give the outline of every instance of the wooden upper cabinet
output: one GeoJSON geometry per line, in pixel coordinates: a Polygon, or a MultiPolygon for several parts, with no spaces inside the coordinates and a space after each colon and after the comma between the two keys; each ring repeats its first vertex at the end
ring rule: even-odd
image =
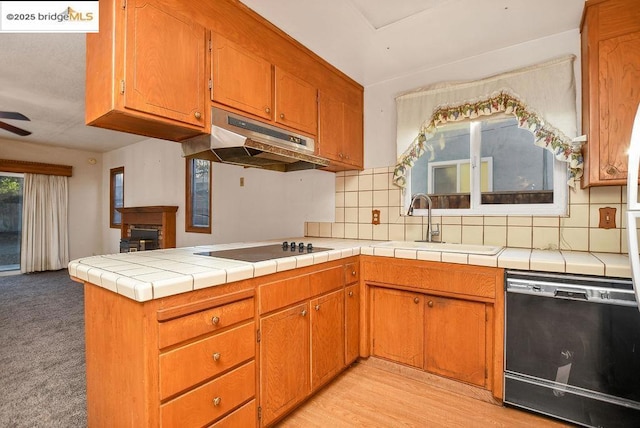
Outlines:
{"type": "Polygon", "coordinates": [[[636,0],[591,0],[586,3],[581,32],[582,44],[583,118],[582,127],[588,138],[585,161],[585,173],[582,187],[604,185],[626,185],[627,169],[627,152],[635,113],[640,101],[640,3],[636,0]]]}
{"type": "Polygon", "coordinates": [[[313,135],[317,135],[317,88],[290,73],[287,72],[276,66],[275,69],[275,121],[279,123],[313,135]]]}
{"type": "Polygon", "coordinates": [[[332,160],[333,164],[329,169],[336,170],[363,169],[363,112],[361,107],[346,103],[326,93],[321,91],[319,97],[318,150],[318,155],[332,160]]]}
{"type": "Polygon", "coordinates": [[[204,27],[151,0],[129,0],[124,8],[114,0],[100,1],[100,33],[87,35],[86,91],[86,122],[90,125],[147,136],[177,141],[206,132],[210,114],[205,110],[206,96],[206,33],[204,27]]]}
{"type": "Polygon", "coordinates": [[[272,120],[272,65],[267,61],[253,54],[218,34],[212,34],[212,41],[211,67],[212,73],[212,92],[211,97],[212,101],[220,103],[268,120],[272,120]]]}

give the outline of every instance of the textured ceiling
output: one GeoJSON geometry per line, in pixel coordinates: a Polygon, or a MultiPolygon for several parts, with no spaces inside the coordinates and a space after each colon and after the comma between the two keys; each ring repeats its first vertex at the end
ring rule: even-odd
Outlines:
{"type": "MultiPolygon", "coordinates": [[[[557,33],[578,28],[584,0],[413,0],[376,1],[366,0],[241,0],[247,5],[365,87],[391,79],[489,51],[557,33]]],[[[84,125],[85,34],[17,34],[1,33],[0,40],[0,110],[20,112],[30,118],[31,122],[4,120],[10,124],[31,131],[32,135],[19,137],[0,129],[0,139],[31,142],[101,152],[106,152],[146,138],[84,125]]]]}

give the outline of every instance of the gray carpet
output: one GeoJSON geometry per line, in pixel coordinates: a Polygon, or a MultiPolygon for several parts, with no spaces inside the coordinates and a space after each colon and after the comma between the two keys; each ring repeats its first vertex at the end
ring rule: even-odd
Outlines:
{"type": "Polygon", "coordinates": [[[86,391],[85,378],[83,285],[69,280],[68,271],[64,269],[59,271],[7,276],[0,276],[0,427],[58,427],[73,428],[86,426],[86,391]]]}

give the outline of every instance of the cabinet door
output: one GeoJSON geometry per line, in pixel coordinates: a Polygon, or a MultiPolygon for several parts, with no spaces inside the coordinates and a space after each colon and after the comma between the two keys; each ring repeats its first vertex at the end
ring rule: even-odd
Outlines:
{"type": "Polygon", "coordinates": [[[318,298],[311,301],[310,307],[311,317],[311,389],[316,389],[330,379],[344,367],[344,290],[340,290],[318,298]]]}
{"type": "Polygon", "coordinates": [[[263,118],[271,120],[272,116],[272,77],[271,64],[267,61],[257,56],[217,34],[212,34],[212,50],[211,65],[213,86],[212,91],[212,100],[263,118]]]}
{"type": "Polygon", "coordinates": [[[356,167],[361,168],[363,167],[363,111],[352,106],[345,104],[344,109],[344,131],[343,150],[345,154],[345,162],[356,167]]]}
{"type": "Polygon", "coordinates": [[[430,372],[480,386],[485,386],[486,380],[486,311],[484,303],[431,296],[424,296],[427,300],[425,315],[426,334],[425,345],[425,369],[430,372]]]}
{"type": "Polygon", "coordinates": [[[423,364],[424,340],[424,296],[418,293],[382,288],[373,288],[373,307],[371,325],[372,325],[373,355],[389,359],[398,362],[421,368],[423,364]]]}
{"type": "Polygon", "coordinates": [[[145,0],[134,0],[127,3],[127,10],[125,66],[125,84],[120,89],[124,94],[124,107],[195,125],[204,126],[205,120],[205,28],[192,21],[179,16],[172,11],[163,9],[145,0]]]}
{"type": "Polygon", "coordinates": [[[261,337],[260,356],[260,395],[263,425],[267,425],[278,417],[286,412],[307,396],[310,391],[310,379],[309,340],[310,320],[308,302],[261,319],[260,324],[261,337]]]}
{"type": "Polygon", "coordinates": [[[359,298],[359,288],[358,283],[345,288],[345,363],[349,364],[358,358],[359,354],[359,333],[360,329],[359,316],[360,309],[359,298]]]}
{"type": "Polygon", "coordinates": [[[626,180],[627,174],[627,154],[633,122],[640,98],[640,32],[601,41],[599,45],[599,151],[599,179],[603,181],[610,180],[626,180]]]}
{"type": "Polygon", "coordinates": [[[319,112],[318,135],[318,155],[336,161],[342,161],[343,155],[342,147],[344,136],[344,107],[343,103],[328,96],[326,93],[319,92],[319,112]]]}
{"type": "Polygon", "coordinates": [[[284,125],[315,135],[317,134],[317,89],[308,83],[287,72],[275,66],[275,121],[284,125]]]}

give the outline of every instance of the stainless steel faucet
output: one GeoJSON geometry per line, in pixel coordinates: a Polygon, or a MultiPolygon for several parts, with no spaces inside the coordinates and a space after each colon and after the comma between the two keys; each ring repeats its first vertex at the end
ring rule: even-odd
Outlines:
{"type": "Polygon", "coordinates": [[[407,214],[409,216],[413,216],[414,204],[416,200],[421,198],[427,201],[428,212],[427,217],[428,217],[426,238],[426,242],[432,242],[433,236],[439,236],[440,231],[437,223],[435,229],[432,224],[431,209],[432,211],[432,200],[427,194],[423,193],[417,193],[412,196],[409,208],[407,214]]]}

